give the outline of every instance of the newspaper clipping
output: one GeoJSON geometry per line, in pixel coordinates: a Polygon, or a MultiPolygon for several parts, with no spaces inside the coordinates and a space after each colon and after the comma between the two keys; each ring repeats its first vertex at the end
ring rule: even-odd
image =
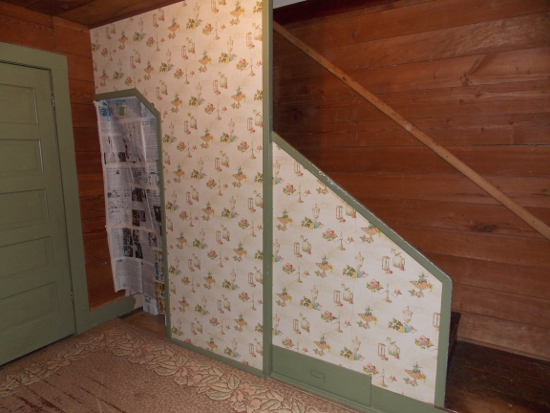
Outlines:
{"type": "Polygon", "coordinates": [[[162,244],[162,213],[159,183],[157,131],[157,119],[137,97],[126,97],[103,100],[95,103],[97,108],[105,185],[106,215],[108,238],[116,292],[124,289],[131,293],[143,293],[145,310],[154,314],[165,313],[165,303],[162,244]]]}

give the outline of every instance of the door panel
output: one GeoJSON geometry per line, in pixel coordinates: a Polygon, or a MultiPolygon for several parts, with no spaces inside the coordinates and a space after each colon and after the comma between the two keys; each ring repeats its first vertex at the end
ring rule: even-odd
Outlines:
{"type": "Polygon", "coordinates": [[[0,331],[0,365],[69,335],[75,332],[64,207],[55,123],[51,100],[51,88],[50,71],[5,63],[0,63],[0,331]]]}

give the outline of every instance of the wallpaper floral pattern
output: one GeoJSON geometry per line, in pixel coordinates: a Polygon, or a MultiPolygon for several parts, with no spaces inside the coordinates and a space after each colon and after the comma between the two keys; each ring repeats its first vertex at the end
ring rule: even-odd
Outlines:
{"type": "MultiPolygon", "coordinates": [[[[172,337],[261,370],[263,354],[263,255],[262,74],[262,1],[253,0],[188,0],[92,30],[92,50],[97,94],[136,87],[162,114],[162,152],[167,230],[170,307],[172,337]]],[[[372,376],[373,385],[428,403],[434,401],[442,283],[283,151],[274,144],[273,213],[273,344],[372,376]]]]}
{"type": "Polygon", "coordinates": [[[164,170],[165,210],[167,224],[168,262],[170,286],[172,337],[256,368],[262,369],[263,344],[262,291],[263,180],[262,167],[262,2],[255,0],[188,0],[92,30],[92,49],[97,94],[136,87],[162,113],[162,161],[164,170]]]}
{"type": "Polygon", "coordinates": [[[340,198],[282,149],[273,144],[273,214],[273,344],[278,346],[370,375],[373,385],[428,403],[434,402],[442,287],[442,283],[340,198]]]}

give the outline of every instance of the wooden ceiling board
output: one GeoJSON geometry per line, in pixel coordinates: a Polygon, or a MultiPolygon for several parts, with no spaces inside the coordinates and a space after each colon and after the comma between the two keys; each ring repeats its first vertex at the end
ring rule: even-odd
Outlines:
{"type": "Polygon", "coordinates": [[[165,6],[180,2],[177,0],[144,0],[140,1],[132,0],[92,0],[92,1],[76,8],[69,10],[58,15],[61,18],[79,23],[91,28],[101,26],[118,20],[136,15],[165,6]]]}
{"type": "MultiPolygon", "coordinates": [[[[57,17],[83,25],[89,28],[97,27],[159,8],[171,4],[189,2],[189,0],[0,0],[0,1],[21,7],[47,15],[57,17]]],[[[315,18],[324,17],[333,14],[370,7],[391,2],[396,0],[309,0],[283,7],[277,8],[274,14],[275,20],[282,24],[315,18]]]]}
{"type": "Polygon", "coordinates": [[[27,7],[28,9],[52,16],[57,16],[61,13],[65,11],[73,9],[87,3],[88,3],[94,0],[42,0],[32,5],[27,7]]]}
{"type": "Polygon", "coordinates": [[[20,7],[27,8],[28,8],[41,1],[42,0],[2,0],[3,2],[12,4],[20,7]]]}

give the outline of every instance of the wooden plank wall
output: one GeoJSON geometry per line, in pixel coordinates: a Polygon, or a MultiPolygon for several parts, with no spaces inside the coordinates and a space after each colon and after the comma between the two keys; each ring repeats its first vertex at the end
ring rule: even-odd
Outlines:
{"type": "MultiPolygon", "coordinates": [[[[383,115],[276,33],[274,37],[274,129],[331,177],[452,277],[454,282],[453,309],[462,313],[458,339],[550,360],[550,243],[383,115]]],[[[550,0],[401,0],[391,4],[286,26],[291,32],[319,52],[449,150],[545,223],[550,223],[550,0]]]]}
{"type": "Polygon", "coordinates": [[[96,116],[93,101],[95,91],[94,86],[90,33],[88,28],[59,18],[24,9],[4,2],[0,2],[0,41],[61,54],[67,57],[68,63],[70,95],[74,133],[81,213],[90,308],[93,309],[123,297],[123,292],[115,293],[112,277],[105,225],[105,207],[103,193],[103,179],[96,116]]]}

